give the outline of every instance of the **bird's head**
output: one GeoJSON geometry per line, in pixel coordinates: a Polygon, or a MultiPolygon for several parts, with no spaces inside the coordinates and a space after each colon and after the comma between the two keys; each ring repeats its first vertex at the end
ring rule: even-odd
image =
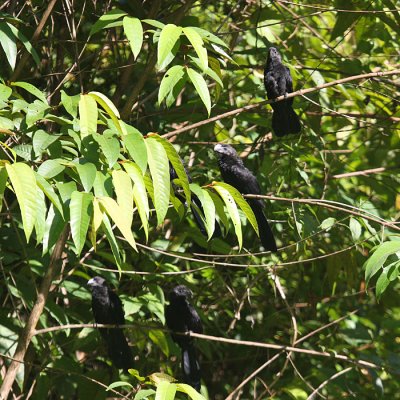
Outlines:
{"type": "Polygon", "coordinates": [[[214,151],[217,155],[220,158],[224,156],[233,157],[237,157],[237,153],[235,149],[231,146],[227,144],[218,144],[214,146],[214,151]]]}
{"type": "Polygon", "coordinates": [[[274,47],[270,47],[268,51],[268,60],[272,61],[276,61],[274,60],[281,62],[281,56],[278,50],[274,47]]]}
{"type": "Polygon", "coordinates": [[[184,285],[180,285],[173,288],[169,295],[169,300],[172,301],[187,299],[191,299],[193,295],[192,291],[189,289],[184,285]]]}
{"type": "Polygon", "coordinates": [[[95,277],[91,279],[87,282],[87,286],[88,285],[90,290],[92,290],[95,288],[102,287],[107,287],[107,284],[105,279],[99,276],[95,276],[95,277]]]}

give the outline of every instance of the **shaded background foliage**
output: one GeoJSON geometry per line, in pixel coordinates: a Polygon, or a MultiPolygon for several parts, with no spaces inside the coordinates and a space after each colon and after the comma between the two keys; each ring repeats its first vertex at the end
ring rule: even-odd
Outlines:
{"type": "MultiPolygon", "coordinates": [[[[398,255],[392,254],[387,263],[394,265],[393,279],[378,303],[374,293],[375,277],[366,291],[363,267],[373,247],[387,240],[398,240],[397,225],[386,226],[376,221],[397,221],[399,216],[399,81],[391,76],[354,81],[294,98],[294,106],[304,125],[301,136],[278,139],[271,136],[271,110],[268,105],[189,130],[171,138],[197,184],[206,185],[221,179],[211,147],[218,141],[227,140],[235,146],[258,177],[263,193],[286,199],[317,199],[335,202],[338,210],[305,202],[269,201],[266,209],[281,249],[277,255],[259,254],[259,243],[248,222],[244,230],[244,248],[240,257],[233,228],[223,237],[206,242],[190,216],[183,218],[171,207],[162,226],[157,226],[156,214],[151,215],[148,244],[136,252],[117,234],[123,274],[119,275],[109,242],[101,237],[94,252],[88,239],[79,256],[70,237],[65,248],[61,268],[54,281],[38,328],[93,321],[86,279],[100,273],[116,286],[125,306],[127,321],[139,324],[135,329],[126,330],[136,359],[135,367],[142,376],[161,370],[179,378],[179,350],[162,330],[145,328],[164,325],[164,291],[179,283],[191,288],[207,334],[244,340],[291,345],[293,340],[323,327],[300,344],[301,348],[332,352],[382,365],[385,370],[369,369],[327,358],[292,353],[289,362],[284,352],[234,395],[240,398],[306,399],[316,387],[349,366],[353,368],[327,384],[319,393],[330,398],[346,397],[399,399],[399,334],[398,255]],[[356,171],[380,169],[359,175],[356,171]],[[347,315],[342,321],[325,326],[347,315]],[[373,216],[375,222],[362,217],[373,216]]],[[[27,81],[45,93],[53,114],[65,118],[61,89],[71,96],[97,90],[110,98],[121,112],[122,119],[142,132],[168,133],[209,117],[197,91],[187,82],[170,108],[156,102],[164,71],[157,70],[157,29],[146,33],[143,48],[135,61],[122,27],[109,26],[89,36],[98,18],[117,7],[134,17],[203,28],[227,42],[233,62],[208,48],[210,56],[220,59],[224,88],[207,77],[212,100],[212,116],[265,99],[262,72],[268,46],[277,45],[291,71],[296,89],[311,87],[344,77],[399,68],[400,15],[393,1],[357,2],[332,1],[327,5],[304,0],[301,4],[284,1],[175,2],[171,1],[94,2],[57,0],[50,17],[36,39],[31,39],[49,4],[39,2],[6,1],[1,7],[1,24],[13,15],[22,21],[10,20],[37,50],[38,64],[31,55],[21,69],[22,57],[17,53],[14,71],[12,50],[1,49],[0,75],[5,82],[27,81]]],[[[67,329],[34,336],[13,391],[35,398],[106,398],[105,389],[88,377],[107,385],[119,379],[129,380],[136,388],[135,377],[119,377],[109,362],[96,329],[67,329]]],[[[38,285],[50,258],[33,236],[26,244],[17,200],[11,190],[5,190],[0,231],[2,285],[0,289],[0,352],[11,357],[19,334],[36,299],[38,285]]],[[[14,132],[13,137],[1,130],[2,142],[16,151],[18,159],[37,169],[46,160],[65,156],[75,145],[59,121],[45,122],[34,96],[14,87],[10,113],[3,104],[0,113],[1,128],[14,132]],[[32,135],[41,128],[62,138],[34,157],[23,146],[32,143],[32,135]],[[18,109],[17,97],[34,105],[28,110],[18,109]]],[[[270,350],[197,339],[200,350],[204,382],[210,398],[224,399],[249,375],[278,352],[270,350]]],[[[190,56],[195,53],[184,37],[171,65],[191,65],[190,56]]],[[[146,244],[145,234],[137,217],[132,226],[137,244],[146,244]]],[[[80,183],[78,176],[66,172],[63,179],[80,183]]],[[[9,149],[2,145],[2,159],[8,159],[9,149]]],[[[24,40],[14,39],[22,54],[24,40]]],[[[105,170],[106,161],[93,160],[105,170]]],[[[88,152],[80,155],[87,159],[94,156],[88,152]]],[[[9,361],[3,357],[3,372],[9,361]]]]}

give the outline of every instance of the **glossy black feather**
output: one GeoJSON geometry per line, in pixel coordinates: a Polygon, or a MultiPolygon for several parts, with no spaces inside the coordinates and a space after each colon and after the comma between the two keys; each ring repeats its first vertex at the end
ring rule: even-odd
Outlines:
{"type": "MultiPolygon", "coordinates": [[[[194,307],[190,304],[189,300],[193,293],[184,285],[179,285],[172,290],[169,296],[169,304],[165,308],[165,313],[166,323],[169,329],[174,332],[185,332],[190,331],[198,333],[203,333],[203,328],[200,318],[194,307]]],[[[201,371],[197,356],[194,342],[194,338],[187,336],[179,335],[172,333],[172,339],[178,344],[181,349],[182,356],[181,363],[182,372],[185,382],[193,387],[200,392],[201,382],[201,371]]]]}
{"type": "MultiPolygon", "coordinates": [[[[92,309],[94,317],[96,323],[101,324],[108,324],[123,325],[125,322],[123,307],[122,303],[118,296],[110,289],[106,281],[102,277],[96,276],[87,282],[92,294],[92,309]]],[[[133,368],[133,359],[131,351],[122,329],[116,328],[103,329],[98,329],[106,345],[108,354],[115,367],[122,369],[126,371],[130,368],[133,368]]]]}
{"type": "MultiPolygon", "coordinates": [[[[261,194],[260,187],[256,178],[249,169],[247,169],[233,147],[225,144],[217,144],[214,148],[218,158],[218,162],[222,177],[224,181],[234,187],[243,194],[261,194]]],[[[260,239],[265,249],[269,251],[276,252],[277,250],[276,242],[271,229],[263,211],[264,205],[262,201],[257,199],[248,199],[247,201],[251,207],[256,217],[259,229],[260,239]]]]}
{"type": "MultiPolygon", "coordinates": [[[[280,96],[293,92],[293,84],[289,68],[283,65],[281,61],[281,57],[277,49],[273,47],[271,47],[268,52],[268,56],[264,72],[264,83],[268,99],[274,99],[280,96]]],[[[296,134],[301,131],[301,127],[299,119],[292,107],[293,102],[293,98],[289,98],[275,103],[271,103],[271,107],[273,108],[272,126],[274,133],[278,136],[284,136],[290,134],[296,134]]]]}

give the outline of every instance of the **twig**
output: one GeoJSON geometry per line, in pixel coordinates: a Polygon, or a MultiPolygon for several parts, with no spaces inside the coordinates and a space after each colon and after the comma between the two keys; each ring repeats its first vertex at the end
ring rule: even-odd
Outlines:
{"type": "Polygon", "coordinates": [[[323,382],[308,396],[307,400],[313,400],[315,397],[316,393],[330,382],[335,379],[344,374],[352,370],[353,368],[354,367],[349,367],[333,375],[328,379],[323,382]]]}
{"type": "Polygon", "coordinates": [[[386,171],[386,168],[382,167],[380,167],[378,168],[370,169],[358,171],[354,171],[354,172],[340,174],[334,175],[331,177],[334,179],[346,178],[350,177],[357,176],[361,175],[366,176],[370,174],[375,174],[386,171]]]}
{"type": "MultiPolygon", "coordinates": [[[[199,339],[244,346],[253,347],[272,349],[311,355],[321,357],[331,358],[345,362],[349,362],[361,367],[377,369],[382,369],[383,367],[377,364],[365,360],[353,359],[347,356],[339,354],[306,349],[290,346],[259,342],[232,339],[210,335],[201,334],[192,332],[173,332],[178,335],[194,337],[199,339]]],[[[172,332],[168,329],[157,326],[152,326],[140,324],[125,324],[121,325],[103,324],[64,324],[66,325],[57,326],[36,330],[32,333],[35,335],[68,329],[97,328],[120,328],[124,329],[141,327],[141,328],[150,330],[155,329],[161,330],[167,332],[172,332]]]]}

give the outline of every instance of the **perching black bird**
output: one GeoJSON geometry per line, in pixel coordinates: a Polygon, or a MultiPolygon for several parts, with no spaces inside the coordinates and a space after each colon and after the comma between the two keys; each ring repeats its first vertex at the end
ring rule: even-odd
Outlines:
{"type": "MultiPolygon", "coordinates": [[[[101,324],[108,324],[123,325],[125,322],[123,307],[122,303],[118,296],[111,290],[104,278],[97,276],[86,282],[92,294],[92,309],[94,317],[96,323],[101,324]]],[[[115,367],[122,369],[125,371],[133,367],[133,357],[129,346],[122,330],[118,328],[101,328],[99,331],[105,342],[109,356],[115,367]]]]}
{"type": "MultiPolygon", "coordinates": [[[[194,217],[195,222],[202,234],[206,237],[208,237],[206,228],[205,223],[202,217],[197,210],[204,214],[204,211],[200,200],[193,192],[191,196],[192,203],[190,206],[191,211],[194,217]]],[[[221,229],[219,224],[217,220],[215,220],[215,225],[214,232],[211,238],[221,237],[221,229]]],[[[173,184],[174,193],[177,198],[187,207],[186,199],[182,195],[178,193],[176,186],[173,184]]],[[[179,177],[171,163],[169,165],[170,174],[170,178],[171,182],[179,177]]],[[[189,173],[184,166],[188,179],[189,183],[192,183],[192,179],[189,173]]]]}
{"type": "MultiPolygon", "coordinates": [[[[202,333],[203,329],[201,321],[197,312],[188,300],[192,297],[192,293],[185,285],[178,285],[169,294],[169,304],[165,308],[165,313],[166,323],[169,329],[175,332],[185,332],[190,331],[198,333],[202,333]]],[[[190,385],[198,391],[200,391],[201,383],[201,375],[200,366],[198,361],[193,337],[171,334],[172,338],[180,347],[182,355],[181,366],[184,379],[184,382],[190,385]]]]}
{"type": "MultiPolygon", "coordinates": [[[[241,194],[261,194],[261,190],[256,178],[249,169],[244,166],[243,162],[237,154],[235,149],[231,146],[226,144],[217,144],[214,148],[218,158],[219,167],[224,181],[237,189],[241,194]]],[[[260,240],[265,249],[268,251],[276,252],[277,248],[274,236],[266,218],[263,212],[264,205],[261,199],[246,199],[254,213],[258,224],[260,240]]]]}
{"type": "MultiPolygon", "coordinates": [[[[272,47],[268,49],[268,55],[266,65],[264,71],[264,83],[268,99],[274,99],[280,96],[293,92],[293,86],[289,68],[283,65],[280,54],[276,48],[272,47]]],[[[272,123],[272,127],[275,134],[280,137],[290,134],[296,134],[301,131],[301,127],[299,119],[292,107],[293,98],[289,98],[275,103],[270,104],[273,110],[272,123]]]]}

